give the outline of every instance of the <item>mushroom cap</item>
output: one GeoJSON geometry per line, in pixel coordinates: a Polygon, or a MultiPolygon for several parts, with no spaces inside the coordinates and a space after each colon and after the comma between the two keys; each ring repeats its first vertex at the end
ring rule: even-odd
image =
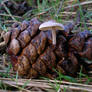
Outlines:
{"type": "Polygon", "coordinates": [[[55,29],[53,30],[64,30],[64,25],[56,22],[57,21],[51,20],[48,21],[43,23],[39,26],[39,29],[43,31],[55,29]]]}

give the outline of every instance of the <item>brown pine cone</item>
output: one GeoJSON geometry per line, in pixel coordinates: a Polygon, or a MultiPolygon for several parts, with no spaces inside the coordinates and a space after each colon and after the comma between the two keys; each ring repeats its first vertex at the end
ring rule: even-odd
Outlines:
{"type": "Polygon", "coordinates": [[[64,73],[65,74],[72,76],[75,76],[77,73],[79,69],[79,65],[77,57],[72,53],[69,53],[68,56],[68,58],[64,58],[58,62],[57,66],[57,70],[64,73]]]}
{"type": "MultiPolygon", "coordinates": [[[[40,32],[39,27],[41,23],[35,18],[34,18],[29,21],[23,21],[21,24],[15,23],[12,25],[11,30],[10,30],[4,35],[4,39],[7,45],[7,52],[10,54],[12,62],[14,69],[14,70],[18,71],[18,74],[24,77],[25,76],[27,78],[35,78],[40,76],[38,75],[46,76],[47,78],[48,74],[51,78],[50,74],[54,75],[55,77],[55,71],[52,69],[57,69],[59,71],[63,74],[73,75],[78,72],[78,67],[79,67],[77,58],[75,57],[73,53],[71,54],[67,54],[68,52],[68,45],[67,38],[69,34],[69,31],[68,26],[66,30],[62,32],[61,33],[58,29],[57,32],[57,42],[55,47],[52,43],[52,32],[49,30],[45,31],[41,31],[40,32]],[[68,33],[67,31],[68,29],[68,33]]],[[[71,30],[71,25],[70,28],[71,30]]],[[[57,74],[56,75],[57,77],[57,74]]]]}
{"type": "Polygon", "coordinates": [[[85,30],[85,31],[77,33],[78,34],[74,34],[74,35],[69,41],[70,52],[71,51],[76,51],[73,53],[76,53],[80,55],[81,57],[86,58],[90,60],[92,60],[92,33],[89,31],[85,30]]]}

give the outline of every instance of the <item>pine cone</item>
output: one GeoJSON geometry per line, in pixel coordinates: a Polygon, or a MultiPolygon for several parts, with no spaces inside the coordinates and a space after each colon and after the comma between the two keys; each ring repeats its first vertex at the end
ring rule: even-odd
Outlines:
{"type": "Polygon", "coordinates": [[[79,54],[81,57],[86,58],[90,60],[92,60],[92,51],[91,53],[92,47],[92,33],[89,31],[85,30],[85,31],[77,33],[78,34],[74,34],[74,35],[69,41],[70,52],[73,48],[75,52],[75,53],[79,54]]]}
{"type": "Polygon", "coordinates": [[[45,31],[41,31],[40,32],[39,27],[41,23],[35,18],[34,18],[29,21],[23,21],[21,24],[15,23],[12,25],[11,30],[10,30],[5,34],[4,39],[7,44],[7,52],[10,54],[12,62],[14,69],[14,70],[18,71],[18,74],[24,77],[29,78],[35,78],[41,76],[39,75],[46,76],[50,76],[50,74],[56,76],[58,76],[57,75],[53,69],[53,68],[59,71],[63,74],[73,75],[77,74],[77,71],[79,71],[79,63],[77,57],[73,54],[75,53],[70,53],[68,49],[68,40],[71,38],[68,38],[69,34],[71,34],[71,30],[73,27],[73,25],[66,27],[66,29],[62,32],[58,30],[56,31],[57,35],[57,41],[56,46],[53,46],[52,41],[52,34],[50,30],[45,31]]]}

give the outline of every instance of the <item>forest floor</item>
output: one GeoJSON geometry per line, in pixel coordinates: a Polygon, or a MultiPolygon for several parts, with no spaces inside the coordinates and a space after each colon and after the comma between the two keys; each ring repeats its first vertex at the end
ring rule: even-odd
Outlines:
{"type": "MultiPolygon", "coordinates": [[[[35,17],[36,17],[41,21],[46,21],[50,19],[56,20],[58,22],[65,24],[76,21],[76,17],[79,11],[80,13],[80,22],[81,26],[77,27],[75,25],[75,29],[74,27],[73,32],[79,32],[85,30],[87,30],[92,31],[92,0],[0,0],[0,43],[3,42],[3,34],[8,31],[9,27],[15,22],[21,22],[24,20],[29,20],[35,17]],[[85,16],[84,14],[83,12],[85,12],[85,16]],[[86,18],[86,22],[85,20],[86,18]]],[[[26,79],[18,78],[18,73],[14,72],[11,64],[9,56],[6,52],[6,46],[1,46],[0,49],[0,92],[92,92],[92,71],[90,71],[90,75],[83,74],[80,69],[79,75],[75,78],[68,76],[61,75],[63,79],[59,80],[57,80],[57,78],[53,80],[47,79],[49,78],[31,79],[26,79]]]]}

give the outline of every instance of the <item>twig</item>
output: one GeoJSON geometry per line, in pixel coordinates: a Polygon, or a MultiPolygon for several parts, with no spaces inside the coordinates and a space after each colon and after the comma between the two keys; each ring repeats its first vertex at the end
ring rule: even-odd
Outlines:
{"type": "Polygon", "coordinates": [[[10,11],[9,11],[7,7],[4,3],[3,1],[2,4],[7,12],[11,17],[13,20],[17,21],[12,15],[10,11]]]}
{"type": "Polygon", "coordinates": [[[15,87],[23,91],[30,92],[30,91],[24,88],[20,87],[15,84],[14,84],[11,82],[7,81],[3,81],[3,83],[4,83],[11,86],[15,87]]]}
{"type": "MultiPolygon", "coordinates": [[[[5,69],[4,71],[5,67],[2,65],[0,65],[0,68],[4,69],[2,70],[0,70],[0,73],[7,73],[7,72],[5,69]]],[[[8,73],[11,74],[15,75],[17,73],[10,71],[8,73]]],[[[8,80],[7,77],[6,80],[8,80]]],[[[0,80],[1,80],[1,79],[0,78],[0,80]]]]}
{"type": "Polygon", "coordinates": [[[67,14],[67,17],[69,13],[70,14],[76,15],[76,12],[69,12],[63,11],[65,12],[61,12],[61,14],[67,14]]]}
{"type": "MultiPolygon", "coordinates": [[[[24,83],[29,80],[31,81],[29,82],[34,84],[37,83],[37,84],[42,83],[46,83],[44,84],[51,82],[52,83],[56,83],[60,84],[69,85],[77,86],[78,87],[79,86],[84,87],[88,87],[92,88],[92,85],[88,85],[79,83],[75,83],[63,81],[61,81],[55,80],[57,81],[52,80],[46,81],[48,80],[37,80],[31,79],[33,80],[27,79],[17,79],[18,82],[20,83],[24,83]]],[[[0,80],[3,80],[12,81],[12,79],[8,78],[0,78],[0,80]]],[[[16,79],[13,79],[13,81],[15,80],[16,81],[16,79]]]]}
{"type": "MultiPolygon", "coordinates": [[[[1,22],[6,24],[7,23],[13,23],[17,22],[13,20],[5,20],[7,21],[5,21],[1,22]]],[[[17,21],[18,24],[19,23],[20,24],[22,22],[17,21]]]]}
{"type": "Polygon", "coordinates": [[[32,16],[32,18],[38,16],[38,17],[47,13],[53,8],[51,6],[48,10],[38,13],[32,16]]]}
{"type": "MultiPolygon", "coordinates": [[[[5,14],[0,13],[0,16],[6,16],[11,17],[11,15],[5,14]]],[[[13,17],[20,18],[22,19],[22,17],[13,15],[13,17]]]]}
{"type": "MultiPolygon", "coordinates": [[[[7,91],[7,90],[3,90],[3,89],[2,90],[0,89],[0,92],[20,92],[20,91],[7,91]]],[[[22,91],[21,91],[22,92],[22,91]]]]}
{"type": "Polygon", "coordinates": [[[33,15],[36,16],[40,17],[40,16],[45,14],[49,12],[47,10],[46,12],[42,12],[37,14],[38,15],[33,15]]]}
{"type": "MultiPolygon", "coordinates": [[[[80,5],[84,6],[85,5],[92,4],[92,1],[88,1],[80,3],[80,5]]],[[[76,5],[73,5],[65,7],[63,8],[66,9],[73,8],[79,6],[79,4],[74,4],[76,5]]]]}
{"type": "MultiPolygon", "coordinates": [[[[61,82],[59,80],[60,84],[59,84],[61,89],[64,88],[69,88],[73,90],[78,90],[79,91],[80,90],[92,92],[92,85],[86,85],[77,83],[73,83],[67,82],[69,83],[62,81],[61,82]],[[63,85],[63,83],[64,83],[64,84],[63,85]],[[75,84],[76,84],[76,85],[75,86],[75,84]]],[[[45,81],[41,82],[37,82],[30,80],[30,83],[26,84],[26,86],[35,87],[48,88],[53,88],[51,87],[49,82],[43,82],[45,81]]],[[[24,83],[22,79],[22,81],[19,80],[21,79],[17,80],[17,84],[16,81],[12,80],[2,80],[2,82],[10,85],[10,84],[13,85],[23,86],[25,82],[24,80],[24,83]]],[[[56,85],[56,81],[52,80],[55,81],[51,84],[55,86],[56,85]]]]}
{"type": "MultiPolygon", "coordinates": [[[[72,22],[72,20],[66,21],[68,20],[64,20],[62,19],[63,22],[67,23],[68,22],[72,22]]],[[[92,24],[92,23],[86,23],[86,24],[91,26],[92,24]]],[[[84,23],[82,22],[78,22],[82,24],[84,23]]]]}

